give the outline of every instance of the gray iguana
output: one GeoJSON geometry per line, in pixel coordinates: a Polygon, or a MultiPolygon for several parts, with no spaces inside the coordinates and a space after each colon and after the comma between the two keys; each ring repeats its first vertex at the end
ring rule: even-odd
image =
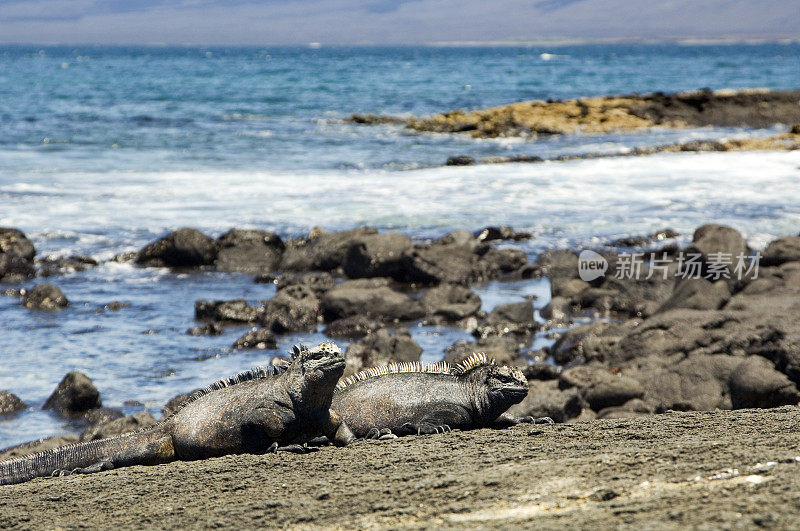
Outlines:
{"type": "Polygon", "coordinates": [[[327,342],[310,349],[295,346],[289,364],[255,369],[217,382],[192,394],[177,411],[153,425],[135,432],[101,440],[80,443],[0,462],[0,485],[24,482],[35,477],[93,472],[126,466],[159,464],[176,460],[193,460],[230,454],[287,451],[303,452],[308,450],[305,443],[322,434],[336,445],[347,445],[354,437],[330,407],[334,389],[345,368],[345,359],[341,350],[333,343],[327,342]]]}
{"type": "Polygon", "coordinates": [[[528,392],[527,380],[519,369],[496,365],[482,353],[475,353],[453,368],[444,362],[430,365],[416,362],[400,363],[368,369],[340,381],[334,394],[332,407],[358,438],[389,438],[393,436],[444,432],[455,428],[466,429],[495,426],[508,426],[523,422],[543,423],[552,422],[549,418],[515,417],[505,413],[508,408],[524,399],[528,392]]]}

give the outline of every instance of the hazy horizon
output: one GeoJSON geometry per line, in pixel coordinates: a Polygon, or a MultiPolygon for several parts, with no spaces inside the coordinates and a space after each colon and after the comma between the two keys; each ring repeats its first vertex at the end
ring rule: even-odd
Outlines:
{"type": "Polygon", "coordinates": [[[678,0],[644,5],[634,0],[499,0],[490,4],[473,0],[370,0],[362,3],[349,0],[311,0],[302,3],[289,0],[235,0],[224,2],[217,0],[1,0],[0,5],[0,44],[198,45],[300,45],[316,42],[326,45],[372,45],[489,44],[506,42],[537,43],[616,41],[776,41],[800,39],[800,14],[793,0],[769,0],[756,4],[742,0],[714,0],[698,4],[689,0],[678,0]]]}

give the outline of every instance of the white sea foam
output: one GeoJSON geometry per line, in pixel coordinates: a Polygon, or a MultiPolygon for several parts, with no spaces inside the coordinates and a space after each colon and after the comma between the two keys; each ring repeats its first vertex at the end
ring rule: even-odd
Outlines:
{"type": "MultiPolygon", "coordinates": [[[[743,153],[663,154],[654,156],[530,164],[481,165],[466,167],[441,167],[407,171],[362,170],[283,172],[241,172],[237,171],[94,173],[65,173],[35,176],[36,186],[22,181],[0,183],[0,189],[32,192],[18,195],[0,211],[0,225],[20,227],[27,232],[40,233],[53,228],[71,233],[126,233],[123,243],[130,246],[157,233],[187,225],[218,233],[233,226],[302,231],[315,226],[334,228],[365,224],[401,228],[434,227],[474,227],[501,222],[536,231],[548,243],[585,241],[595,235],[640,232],[667,226],[686,231],[706,222],[729,223],[746,233],[757,247],[775,235],[795,234],[800,216],[800,153],[743,153]],[[43,203],[40,194],[49,190],[68,190],[70,196],[43,203]]],[[[75,246],[96,244],[93,238],[80,237],[75,246]]]]}

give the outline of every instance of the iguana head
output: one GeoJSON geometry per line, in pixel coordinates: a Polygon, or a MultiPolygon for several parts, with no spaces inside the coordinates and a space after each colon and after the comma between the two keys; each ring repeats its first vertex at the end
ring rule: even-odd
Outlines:
{"type": "Polygon", "coordinates": [[[341,349],[335,344],[331,342],[325,342],[311,348],[300,345],[295,345],[292,350],[292,359],[288,369],[290,376],[297,381],[305,398],[316,403],[330,402],[334,388],[345,370],[345,358],[341,349]]]}
{"type": "Polygon", "coordinates": [[[521,370],[513,367],[496,365],[493,361],[487,359],[486,354],[478,353],[472,355],[456,367],[456,372],[461,374],[461,376],[483,391],[485,395],[481,401],[492,411],[499,411],[498,415],[514,404],[521,402],[528,395],[528,382],[521,370]]]}

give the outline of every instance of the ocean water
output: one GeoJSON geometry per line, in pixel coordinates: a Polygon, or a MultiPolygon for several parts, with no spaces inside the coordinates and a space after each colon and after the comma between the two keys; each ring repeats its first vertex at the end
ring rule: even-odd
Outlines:
{"type": "MultiPolygon", "coordinates": [[[[696,139],[768,134],[781,130],[703,129],[607,135],[579,135],[528,142],[516,139],[477,140],[462,136],[412,133],[396,125],[362,126],[340,121],[353,113],[420,115],[458,108],[478,108],[521,100],[637,92],[754,87],[800,88],[800,44],[714,46],[640,45],[496,48],[250,48],[0,47],[0,225],[20,228],[35,242],[38,256],[87,254],[104,261],[182,226],[194,226],[215,237],[232,227],[270,229],[287,238],[304,234],[317,225],[337,231],[367,224],[424,238],[440,236],[458,227],[473,230],[498,223],[533,232],[536,238],[518,245],[533,258],[546,247],[596,246],[608,239],[672,226],[689,238],[696,225],[716,221],[737,227],[757,249],[772,238],[800,231],[800,153],[705,153],[528,164],[442,167],[447,156],[620,152],[632,147],[696,139]]],[[[22,309],[14,297],[0,297],[0,388],[15,392],[32,408],[0,423],[0,447],[81,428],[38,410],[64,373],[79,369],[94,379],[106,405],[132,413],[145,407],[156,415],[170,397],[266,361],[273,352],[228,349],[247,327],[233,327],[220,337],[188,337],[195,299],[268,299],[275,287],[254,283],[249,275],[214,273],[181,274],[106,262],[91,270],[52,278],[73,302],[69,309],[53,314],[22,309]],[[117,312],[103,308],[112,300],[130,304],[117,312]]],[[[550,290],[546,280],[476,285],[486,308],[537,294],[536,308],[546,305],[550,290]]],[[[412,334],[424,348],[423,359],[438,360],[447,345],[468,336],[459,330],[411,325],[412,334]]],[[[282,336],[281,351],[298,341],[314,343],[322,334],[282,336]]]]}

